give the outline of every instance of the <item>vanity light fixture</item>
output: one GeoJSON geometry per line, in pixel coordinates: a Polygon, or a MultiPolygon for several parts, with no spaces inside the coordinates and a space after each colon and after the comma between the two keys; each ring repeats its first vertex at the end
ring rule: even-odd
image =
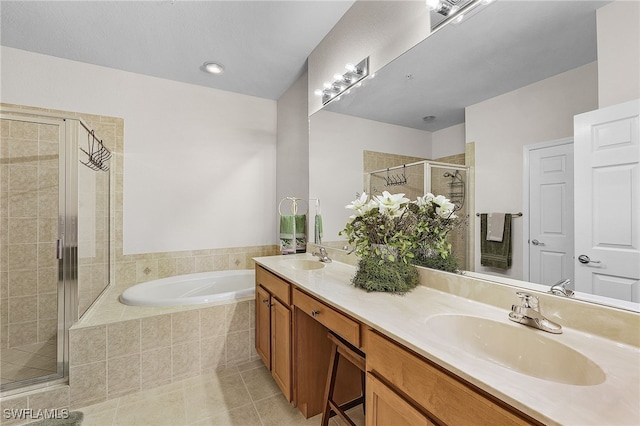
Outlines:
{"type": "Polygon", "coordinates": [[[450,22],[457,23],[461,22],[467,13],[467,17],[471,11],[482,5],[487,5],[493,2],[495,0],[470,0],[465,2],[464,0],[426,0],[426,4],[429,9],[430,10],[445,16],[445,19],[432,26],[432,32],[434,32],[450,22]]]}
{"type": "Polygon", "coordinates": [[[343,74],[337,73],[333,76],[334,80],[333,82],[325,82],[322,89],[315,89],[314,94],[322,97],[322,104],[325,105],[334,100],[339,100],[341,94],[348,94],[352,88],[358,87],[362,84],[362,80],[369,75],[369,58],[367,57],[356,65],[348,64],[345,67],[347,71],[343,74]]]}
{"type": "Polygon", "coordinates": [[[203,65],[203,70],[209,73],[218,75],[223,73],[225,69],[225,67],[221,64],[214,62],[205,62],[203,65]]]}

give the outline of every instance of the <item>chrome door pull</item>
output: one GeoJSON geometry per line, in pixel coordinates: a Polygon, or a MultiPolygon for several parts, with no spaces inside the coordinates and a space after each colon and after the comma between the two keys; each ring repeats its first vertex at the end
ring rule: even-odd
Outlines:
{"type": "Polygon", "coordinates": [[[320,311],[316,310],[313,310],[311,313],[312,317],[315,318],[320,314],[320,311]]]}
{"type": "Polygon", "coordinates": [[[546,244],[542,242],[541,242],[536,239],[534,239],[530,242],[534,245],[537,246],[543,246],[546,244]]]}
{"type": "Polygon", "coordinates": [[[583,254],[578,256],[578,261],[583,264],[587,264],[592,263],[599,264],[602,262],[598,260],[590,260],[589,256],[583,254]]]}

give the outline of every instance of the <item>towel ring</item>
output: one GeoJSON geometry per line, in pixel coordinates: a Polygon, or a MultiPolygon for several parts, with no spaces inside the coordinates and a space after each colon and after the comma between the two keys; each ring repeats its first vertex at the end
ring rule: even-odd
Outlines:
{"type": "Polygon", "coordinates": [[[278,211],[280,216],[282,216],[281,205],[282,207],[283,202],[288,201],[286,200],[291,201],[291,212],[294,216],[298,214],[298,202],[301,201],[305,202],[306,206],[306,210],[301,214],[306,214],[308,211],[308,203],[305,199],[294,197],[284,197],[280,202],[278,206],[278,211]]]}

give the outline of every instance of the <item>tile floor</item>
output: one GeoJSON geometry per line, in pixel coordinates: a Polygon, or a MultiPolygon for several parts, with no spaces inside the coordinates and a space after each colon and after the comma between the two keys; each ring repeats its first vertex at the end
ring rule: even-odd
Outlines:
{"type": "Polygon", "coordinates": [[[45,376],[56,372],[57,365],[56,356],[57,346],[54,340],[49,342],[37,343],[11,348],[2,349],[0,352],[0,382],[3,384],[11,382],[25,380],[41,376],[45,376]]]}
{"type": "MultiPolygon", "coordinates": [[[[173,426],[188,425],[225,425],[249,426],[320,425],[321,415],[307,419],[285,399],[262,362],[258,360],[234,368],[186,379],[146,391],[140,392],[86,407],[71,407],[84,413],[83,426],[98,426],[169,425],[173,426]]],[[[355,407],[350,413],[357,425],[364,425],[364,415],[361,407],[355,407]]],[[[344,423],[338,418],[333,417],[330,422],[330,426],[340,426],[344,423]]]]}

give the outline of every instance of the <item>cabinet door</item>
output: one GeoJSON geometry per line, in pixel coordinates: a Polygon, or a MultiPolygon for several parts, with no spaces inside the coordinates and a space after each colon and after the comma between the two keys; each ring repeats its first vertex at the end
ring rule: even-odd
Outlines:
{"type": "Polygon", "coordinates": [[[276,299],[272,297],[271,316],[271,365],[272,375],[288,401],[291,401],[292,394],[291,389],[291,312],[288,307],[282,304],[276,299]]]}
{"type": "Polygon", "coordinates": [[[266,367],[271,370],[271,335],[270,331],[271,325],[271,313],[270,315],[271,298],[270,294],[263,288],[260,286],[256,286],[256,296],[255,300],[256,306],[256,327],[255,331],[256,335],[255,342],[257,352],[263,361],[266,367]]]}
{"type": "Polygon", "coordinates": [[[419,411],[376,378],[371,374],[367,372],[366,393],[366,405],[367,409],[366,418],[366,426],[397,426],[401,425],[416,426],[436,426],[430,420],[419,411]]]}

